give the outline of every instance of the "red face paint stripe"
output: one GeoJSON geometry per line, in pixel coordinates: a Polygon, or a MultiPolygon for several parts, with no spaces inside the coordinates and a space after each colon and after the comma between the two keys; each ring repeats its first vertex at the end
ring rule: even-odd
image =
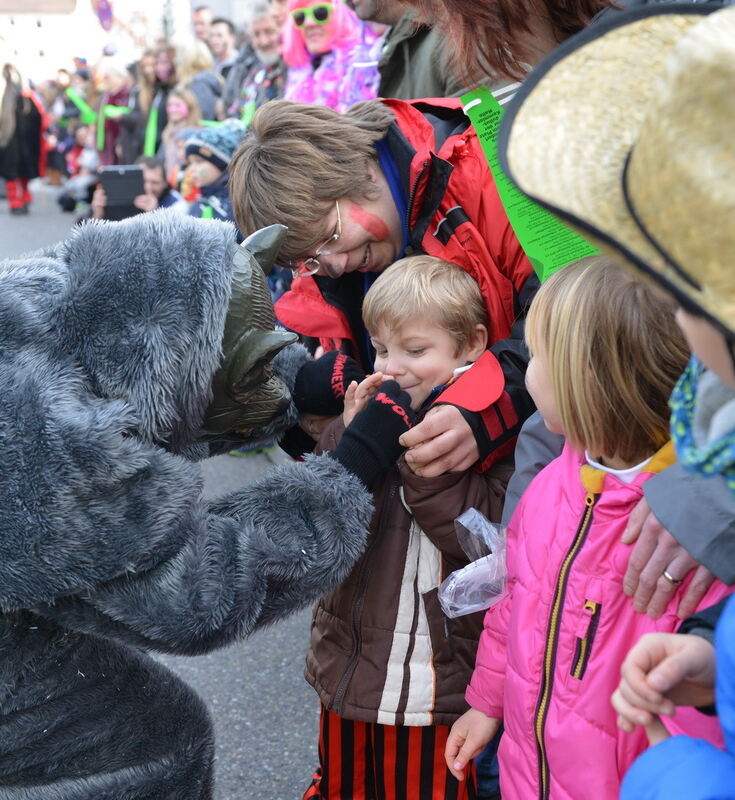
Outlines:
{"type": "Polygon", "coordinates": [[[387,240],[390,235],[387,225],[381,218],[367,211],[358,204],[352,203],[349,208],[348,212],[348,216],[374,238],[375,241],[380,242],[387,240]]]}

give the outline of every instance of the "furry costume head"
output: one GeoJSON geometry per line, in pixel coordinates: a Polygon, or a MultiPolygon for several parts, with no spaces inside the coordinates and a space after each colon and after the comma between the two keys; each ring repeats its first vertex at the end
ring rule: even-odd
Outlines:
{"type": "Polygon", "coordinates": [[[274,316],[262,268],[269,268],[285,230],[278,226],[255,234],[238,248],[232,224],[198,220],[162,210],[116,223],[96,223],[83,226],[52,252],[44,253],[67,267],[54,306],[44,311],[64,353],[72,353],[81,371],[80,379],[89,381],[95,395],[122,401],[134,412],[136,434],[179,453],[204,440],[220,451],[239,439],[256,439],[264,428],[273,436],[292,423],[289,390],[272,372],[268,362],[297,336],[274,330],[274,316]]]}

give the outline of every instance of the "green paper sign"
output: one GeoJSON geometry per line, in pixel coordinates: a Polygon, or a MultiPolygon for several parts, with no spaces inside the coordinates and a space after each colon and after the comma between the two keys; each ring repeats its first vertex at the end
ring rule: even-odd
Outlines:
{"type": "Polygon", "coordinates": [[[478,135],[508,218],[522,247],[542,283],[557,270],[582,257],[596,254],[600,251],[549,212],[524,195],[510,180],[501,169],[497,148],[497,137],[503,113],[503,109],[487,87],[480,87],[462,96],[463,110],[471,121],[478,135]]]}

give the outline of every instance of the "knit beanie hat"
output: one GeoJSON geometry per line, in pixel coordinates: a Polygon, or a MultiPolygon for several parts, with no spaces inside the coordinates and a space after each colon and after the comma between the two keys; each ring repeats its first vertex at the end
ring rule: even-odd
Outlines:
{"type": "Polygon", "coordinates": [[[199,134],[200,128],[196,127],[186,127],[174,134],[174,140],[179,141],[183,140],[186,141],[195,136],[199,134]]]}
{"type": "Polygon", "coordinates": [[[230,160],[245,133],[245,128],[238,120],[228,120],[220,124],[205,127],[196,131],[191,137],[187,139],[185,152],[187,156],[194,154],[210,162],[223,171],[227,169],[230,160]]]}

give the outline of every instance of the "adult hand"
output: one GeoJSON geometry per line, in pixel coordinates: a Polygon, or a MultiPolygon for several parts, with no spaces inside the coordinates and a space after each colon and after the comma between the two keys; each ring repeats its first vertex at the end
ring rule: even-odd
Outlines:
{"type": "Polygon", "coordinates": [[[458,409],[451,405],[441,405],[431,410],[420,423],[400,437],[400,444],[409,449],[405,456],[406,463],[413,472],[422,477],[436,477],[450,471],[461,472],[472,466],[479,459],[479,450],[472,430],[458,409]]]}
{"type": "Polygon", "coordinates": [[[154,195],[150,194],[142,194],[134,197],[133,203],[135,207],[145,212],[155,211],[159,206],[158,198],[154,195]]]}
{"type": "Polygon", "coordinates": [[[634,598],[634,607],[637,612],[646,614],[655,620],[661,616],[678,586],[688,575],[691,570],[697,570],[680,601],[677,611],[679,617],[684,618],[692,614],[714,580],[714,575],[705,567],[696,562],[659,522],[643,497],[631,514],[621,541],[627,544],[635,543],[630,556],[623,584],[624,593],[634,598]],[[677,581],[673,583],[664,576],[664,571],[677,581]]]}
{"type": "Polygon", "coordinates": [[[702,637],[690,634],[653,633],[644,635],[627,655],[621,668],[621,681],[612,696],[612,705],[618,713],[618,727],[630,733],[636,725],[650,726],[654,721],[654,715],[673,716],[676,705],[701,706],[711,705],[714,701],[715,650],[712,644],[702,637]]]}
{"type": "Polygon", "coordinates": [[[107,203],[106,193],[100,184],[93,192],[91,204],[92,214],[93,219],[103,219],[107,203]]]}
{"type": "Polygon", "coordinates": [[[462,781],[465,776],[464,771],[469,761],[479,755],[488,743],[496,734],[500,726],[500,719],[489,717],[477,709],[470,709],[455,722],[450,731],[445,747],[445,758],[448,769],[457,780],[462,781]]]}

